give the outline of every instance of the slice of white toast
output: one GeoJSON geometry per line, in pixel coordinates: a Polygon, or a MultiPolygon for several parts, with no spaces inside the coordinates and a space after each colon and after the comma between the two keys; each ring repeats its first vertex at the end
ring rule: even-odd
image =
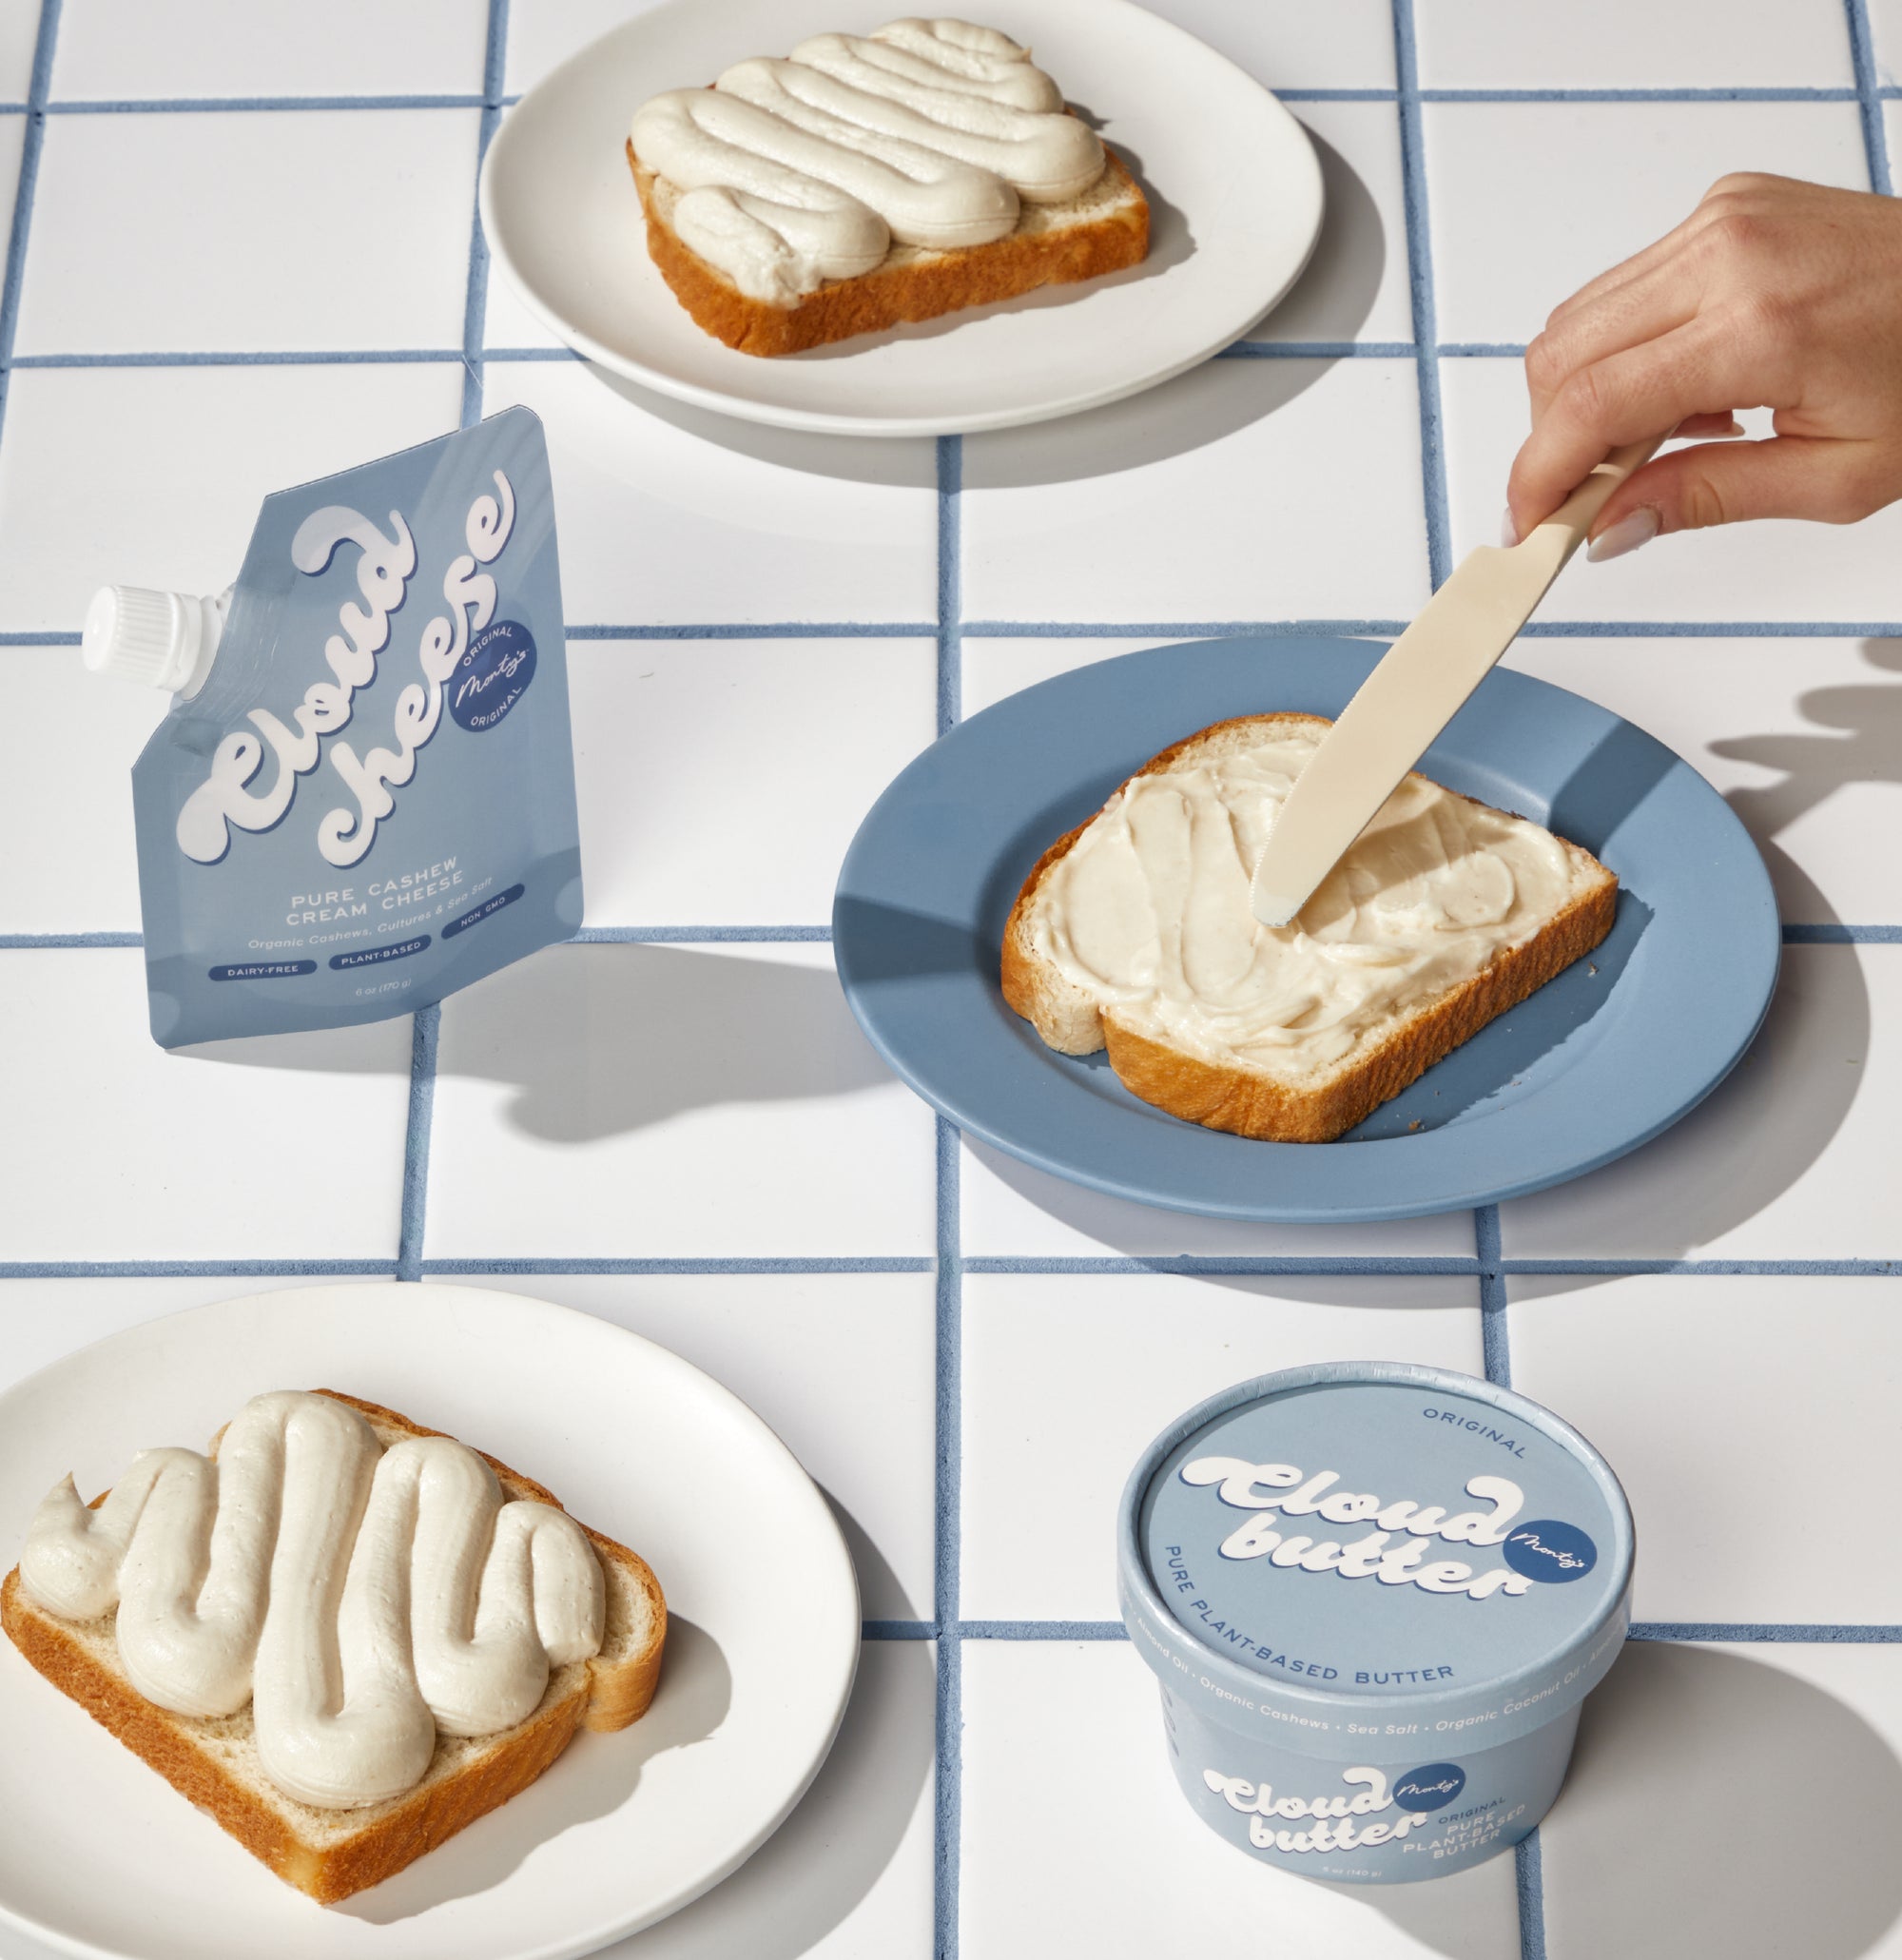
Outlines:
{"type": "MultiPolygon", "coordinates": [[[[0,1583],[0,1626],[30,1663],[281,1877],[323,1904],[335,1903],[383,1880],[528,1787],[560,1754],[579,1729],[623,1729],[646,1712],[658,1684],[668,1614],[660,1585],[645,1562],[627,1547],[584,1525],[606,1580],[606,1630],[598,1654],[551,1670],[546,1694],[530,1717],[511,1729],[476,1738],[440,1736],[423,1780],[395,1798],[353,1810],[321,1810],[290,1798],[266,1776],[259,1759],[249,1705],[228,1717],[198,1718],[177,1715],[145,1698],[129,1682],[120,1663],[113,1613],[75,1624],[45,1612],[26,1592],[17,1566],[0,1583]]],[[[406,1438],[439,1434],[377,1405],[328,1389],[317,1391],[358,1409],[386,1447],[406,1438]]],[[[507,1496],[562,1507],[548,1489],[487,1456],[507,1496]]]]}
{"type": "Polygon", "coordinates": [[[1001,962],[1002,995],[1054,1050],[1077,1056],[1103,1050],[1132,1094],[1181,1118],[1252,1138],[1330,1142],[1605,938],[1615,918],[1619,882],[1593,855],[1541,827],[1411,775],[1289,928],[1259,926],[1248,906],[1249,875],[1286,788],[1330,724],[1319,717],[1283,712],[1217,723],[1161,752],[1116,790],[1095,819],[1054,843],[1027,876],[1005,926],[1001,962]]]}
{"type": "Polygon", "coordinates": [[[671,221],[679,188],[643,165],[631,142],[626,151],[644,210],[649,255],[683,306],[705,331],[741,353],[770,358],[1017,297],[1045,285],[1084,282],[1141,262],[1148,251],[1150,212],[1142,188],[1112,149],[1099,182],[1077,197],[1057,204],[1024,204],[1015,231],[993,243],[948,251],[896,244],[878,269],[849,279],[829,281],[789,306],[749,297],[681,240],[671,221]]]}

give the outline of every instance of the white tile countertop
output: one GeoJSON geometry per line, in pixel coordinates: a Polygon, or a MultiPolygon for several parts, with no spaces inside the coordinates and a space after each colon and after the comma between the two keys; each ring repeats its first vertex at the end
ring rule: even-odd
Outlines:
{"type": "MultiPolygon", "coordinates": [[[[889,777],[953,721],[1050,673],[1142,646],[1244,631],[1392,634],[1471,544],[1492,540],[1524,408],[1517,354],[1571,286],[1670,227],[1716,176],[1743,165],[1888,192],[1902,163],[1902,0],[1601,0],[1585,11],[1517,0],[1152,0],[1287,96],[1322,151],[1330,217],[1303,282],[1239,347],[1157,390],[1075,419],[969,438],[868,444],[759,429],[645,396],[573,360],[492,279],[473,207],[477,160],[514,98],[640,0],[0,0],[0,213],[13,212],[0,305],[0,1388],[115,1329],[216,1297],[357,1276],[409,1286],[453,1275],[561,1301],[653,1337],[727,1382],[782,1433],[832,1498],[858,1562],[866,1618],[860,1681],[836,1751],[794,1818],[735,1878],[615,1954],[619,1960],[1155,1960],[1155,1954],[1448,1960],[1902,1960],[1902,1576],[1890,1546],[1902,1448],[1902,504],[1852,530],[1760,524],[1571,571],[1509,659],[1651,729],[1713,781],[1764,850],[1784,917],[1784,975],[1763,1037],[1718,1092],[1664,1137],[1589,1177],[1496,1209],[1377,1226],[1258,1228],[1174,1216],[1076,1190],[961,1139],[884,1071],[836,987],[825,922],[840,856],[889,777]],[[589,907],[584,933],[401,1022],[165,1055],[146,1035],[127,769],[162,705],[81,673],[77,629],[101,579],[216,592],[233,573],[262,495],[522,402],[545,418],[560,519],[589,907]],[[1116,1621],[1107,1528],[1126,1468],[1160,1426],[1207,1392],[1265,1369],[1337,1356],[1414,1359],[1505,1380],[1580,1424],[1625,1478],[1640,1540],[1633,1641],[1587,1710],[1567,1791],[1525,1847],[1444,1883],[1358,1891],[1288,1879],[1221,1847],[1170,1787],[1148,1676],[1116,1621]]],[[[0,1960],[44,1959],[0,1932],[0,1960]]]]}

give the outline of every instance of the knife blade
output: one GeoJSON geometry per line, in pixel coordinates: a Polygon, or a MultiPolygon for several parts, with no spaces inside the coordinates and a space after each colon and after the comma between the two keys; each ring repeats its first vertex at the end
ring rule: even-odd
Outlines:
{"type": "Polygon", "coordinates": [[[1467,556],[1388,651],[1347,705],[1296,780],[1253,872],[1251,900],[1255,919],[1272,927],[1290,923],[1508,647],[1582,542],[1591,523],[1619,484],[1649,459],[1666,438],[1660,436],[1614,450],[1553,514],[1514,547],[1479,547],[1467,556]]]}

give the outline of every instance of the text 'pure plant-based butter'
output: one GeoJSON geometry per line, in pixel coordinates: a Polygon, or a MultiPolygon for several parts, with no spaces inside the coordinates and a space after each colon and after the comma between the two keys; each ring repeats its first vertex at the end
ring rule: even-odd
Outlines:
{"type": "Polygon", "coordinates": [[[1402,1364],[1337,1364],[1296,1368],[1236,1387],[1193,1409],[1152,1445],[1125,1488],[1117,1539],[1121,1608],[1137,1652],[1160,1679],[1167,1746],[1178,1783],[1203,1819],[1251,1855],[1318,1879],[1404,1882],[1463,1869],[1516,1844],[1538,1825],[1564,1778],[1582,1701],[1615,1661],[1626,1630],[1633,1553],[1630,1510],[1614,1474],[1585,1440],[1541,1406],[1474,1377],[1402,1364]]]}
{"type": "Polygon", "coordinates": [[[582,918],[581,872],[554,519],[546,446],[538,417],[517,407],[456,434],[265,500],[234,588],[218,599],[113,586],[95,596],[84,634],[88,666],[175,690],[175,701],[132,770],[151,1029],[162,1045],[352,1024],[411,1012],[576,930],[582,918]]]}

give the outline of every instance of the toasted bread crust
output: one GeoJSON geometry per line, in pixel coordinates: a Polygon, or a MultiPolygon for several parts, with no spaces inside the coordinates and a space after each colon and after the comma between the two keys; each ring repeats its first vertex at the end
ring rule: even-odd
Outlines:
{"type": "MultiPolygon", "coordinates": [[[[1043,880],[1090,825],[1086,823],[1060,838],[1039,857],[1020,888],[1004,930],[1000,978],[1005,1001],[1059,1052],[1084,1055],[1105,1047],[1114,1072],[1134,1096],[1183,1119],[1256,1140],[1332,1142],[1420,1077],[1426,1070],[1601,942],[1611,929],[1617,908],[1617,878],[1577,844],[1568,846],[1602,874],[1525,943],[1504,950],[1483,970],[1431,1000],[1335,1075],[1312,1086],[1285,1084],[1247,1068],[1213,1063],[1167,1046],[1122,1024],[1044,961],[1030,943],[1027,908],[1043,880]]],[[[1230,729],[1290,723],[1328,726],[1321,716],[1284,713],[1232,718],[1194,733],[1154,756],[1135,776],[1163,773],[1184,751],[1230,729]]]]}
{"type": "Polygon", "coordinates": [[[682,305],[704,330],[737,351],[762,357],[779,356],[1024,294],[1044,285],[1091,280],[1142,262],[1148,250],[1149,207],[1134,179],[1115,152],[1105,148],[1108,173],[1125,183],[1135,198],[1094,223],[1077,224],[1049,235],[1012,234],[986,244],[935,255],[925,262],[882,267],[855,278],[827,282],[790,308],[750,299],[684,243],[657,209],[653,174],[639,161],[630,141],[626,153],[642,202],[650,255],[682,305]]]}
{"type": "MultiPolygon", "coordinates": [[[[650,1567],[629,1548],[583,1525],[598,1555],[625,1572],[654,1613],[651,1640],[622,1662],[594,1662],[563,1692],[554,1686],[525,1722],[487,1741],[475,1760],[448,1775],[432,1775],[394,1803],[378,1806],[361,1831],[320,1846],[299,1834],[296,1803],[267,1801],[244,1784],[203,1739],[216,1725],[179,1717],[147,1700],[88,1650],[67,1623],[42,1610],[26,1595],[17,1566],[0,1583],[0,1626],[32,1666],[285,1881],[322,1903],[333,1904],[385,1879],[530,1786],[561,1753],[579,1728],[622,1728],[645,1712],[657,1685],[666,1629],[665,1600],[650,1567]]],[[[418,1436],[440,1435],[374,1403],[326,1389],[382,1427],[418,1436]]],[[[482,1452],[509,1496],[559,1504],[544,1487],[482,1452]]]]}

